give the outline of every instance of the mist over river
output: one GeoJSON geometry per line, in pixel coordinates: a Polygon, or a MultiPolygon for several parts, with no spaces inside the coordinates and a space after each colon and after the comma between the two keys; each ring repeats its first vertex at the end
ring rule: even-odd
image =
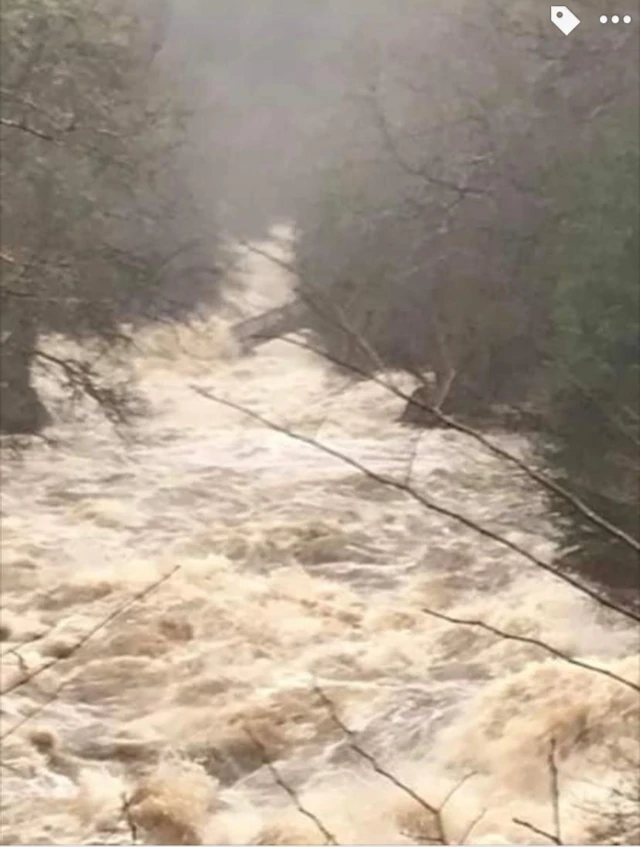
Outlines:
{"type": "MultiPolygon", "coordinates": [[[[627,791],[638,746],[638,696],[630,687],[552,656],[535,646],[431,617],[425,607],[547,642],[559,651],[637,683],[639,636],[632,624],[507,549],[367,477],[348,464],[195,393],[193,386],[211,391],[403,482],[409,476],[415,489],[551,561],[561,553],[562,541],[544,491],[464,435],[438,428],[417,433],[396,423],[403,401],[372,382],[353,383],[312,353],[278,339],[247,357],[238,356],[224,312],[192,327],[161,326],[138,333],[135,368],[150,410],[126,442],[92,411],[53,427],[58,449],[37,442],[20,459],[4,450],[2,505],[3,689],[56,656],[60,661],[2,698],[2,843],[130,843],[133,835],[149,843],[324,843],[327,837],[295,805],[264,760],[268,759],[304,809],[317,818],[338,843],[427,843],[433,829],[427,811],[359,756],[315,688],[319,686],[365,752],[435,807],[460,783],[441,814],[448,843],[549,843],[513,818],[555,831],[548,755],[554,738],[563,842],[587,840],[614,788],[627,791]],[[138,593],[170,573],[164,582],[107,623],[76,652],[72,645],[138,593]]],[[[249,254],[232,310],[250,315],[288,300],[291,285],[284,272],[264,257],[249,254]]],[[[503,434],[498,442],[525,458],[531,451],[525,436],[503,434]]],[[[280,228],[265,249],[286,252],[286,230],[280,228]]],[[[411,392],[415,382],[404,374],[390,374],[400,388],[411,392]]],[[[43,394],[55,390],[40,376],[43,394]]]]}

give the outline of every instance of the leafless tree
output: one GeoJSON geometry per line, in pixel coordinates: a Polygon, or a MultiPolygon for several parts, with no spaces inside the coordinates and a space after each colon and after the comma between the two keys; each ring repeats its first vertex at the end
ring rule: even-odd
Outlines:
{"type": "MultiPolygon", "coordinates": [[[[29,0],[16,0],[2,9],[0,141],[2,145],[1,262],[2,362],[3,366],[0,429],[5,432],[36,432],[51,419],[31,383],[32,366],[45,358],[39,338],[54,331],[75,339],[92,338],[103,350],[128,341],[119,326],[124,317],[131,322],[157,313],[184,314],[192,304],[216,293],[215,241],[210,213],[204,220],[184,175],[188,115],[183,100],[155,66],[160,47],[167,5],[103,0],[94,4],[53,2],[42,5],[29,0]]],[[[95,361],[57,363],[60,378],[96,399],[112,416],[123,417],[127,413],[126,394],[99,389],[107,374],[94,374],[95,361]]],[[[47,365],[56,369],[56,357],[48,355],[47,365]]]]}

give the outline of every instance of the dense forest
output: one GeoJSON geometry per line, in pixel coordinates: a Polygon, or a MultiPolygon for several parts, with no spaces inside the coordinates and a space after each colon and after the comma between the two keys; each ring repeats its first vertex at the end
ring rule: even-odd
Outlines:
{"type": "MultiPolygon", "coordinates": [[[[299,222],[299,262],[301,291],[325,304],[317,328],[332,349],[366,367],[370,347],[389,367],[433,369],[444,383],[447,372],[456,373],[444,399],[445,412],[485,411],[493,403],[534,405],[542,428],[556,437],[556,456],[573,479],[633,502],[637,498],[639,389],[638,208],[638,87],[635,31],[589,32],[562,39],[522,3],[514,8],[467,7],[456,31],[444,14],[442,38],[448,43],[447,56],[427,54],[416,41],[413,26],[392,36],[384,51],[374,51],[354,90],[352,130],[330,166],[322,171],[299,222]],[[354,331],[369,344],[353,344],[354,331]],[[592,449],[595,443],[609,445],[606,451],[592,449]]],[[[412,10],[425,30],[438,22],[437,12],[412,10]]]]}
{"type": "Polygon", "coordinates": [[[583,25],[566,39],[530,4],[458,3],[438,10],[417,2],[354,4],[347,14],[337,2],[316,6],[263,0],[246,15],[234,4],[191,1],[177,10],[169,3],[102,2],[97,4],[11,0],[2,11],[2,430],[7,433],[40,431],[51,420],[30,381],[33,365],[53,367],[71,391],[88,392],[117,418],[128,395],[86,360],[53,361],[39,348],[39,336],[52,332],[126,347],[132,322],[186,314],[196,303],[215,303],[221,289],[222,235],[252,235],[279,219],[295,220],[298,294],[310,304],[313,330],[333,356],[366,371],[389,367],[435,373],[445,412],[481,415],[497,404],[532,410],[539,426],[553,436],[552,459],[578,484],[630,503],[637,499],[639,394],[638,323],[638,27],[594,27],[595,5],[582,3],[583,25]]]}
{"type": "Polygon", "coordinates": [[[581,23],[567,36],[551,23],[548,6],[522,0],[3,0],[0,10],[0,442],[2,451],[1,771],[0,843],[107,844],[640,844],[639,764],[640,486],[640,13],[598,0],[571,0],[581,23]]]}

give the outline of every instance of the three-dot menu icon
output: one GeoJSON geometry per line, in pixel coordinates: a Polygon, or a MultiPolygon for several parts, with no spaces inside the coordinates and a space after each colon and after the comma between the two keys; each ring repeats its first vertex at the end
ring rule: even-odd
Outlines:
{"type": "Polygon", "coordinates": [[[628,14],[623,15],[625,16],[613,15],[610,18],[606,15],[600,15],[600,23],[605,24],[609,22],[613,24],[617,24],[621,22],[621,21],[625,24],[630,24],[632,21],[632,17],[628,14]]]}
{"type": "MultiPolygon", "coordinates": [[[[551,21],[563,34],[567,36],[574,31],[577,26],[581,23],[580,19],[566,6],[551,6],[551,21]]],[[[599,18],[600,24],[630,24],[633,17],[629,14],[616,14],[610,15],[602,14],[599,18]]]]}

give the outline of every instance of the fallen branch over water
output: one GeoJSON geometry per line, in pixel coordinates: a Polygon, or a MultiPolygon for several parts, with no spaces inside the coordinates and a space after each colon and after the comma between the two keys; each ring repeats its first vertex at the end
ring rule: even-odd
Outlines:
{"type": "Polygon", "coordinates": [[[312,345],[289,338],[283,338],[279,340],[310,351],[334,364],[344,368],[359,376],[364,377],[411,405],[429,413],[445,427],[469,436],[485,447],[490,452],[515,466],[540,486],[559,497],[570,505],[587,520],[610,536],[619,540],[636,552],[640,552],[640,541],[604,518],[575,495],[547,475],[540,472],[509,451],[494,443],[477,430],[459,422],[442,412],[439,404],[427,404],[402,391],[391,383],[364,369],[343,361],[312,345]]]}
{"type": "Polygon", "coordinates": [[[235,402],[218,396],[198,386],[191,385],[191,389],[206,399],[237,411],[271,429],[310,446],[347,464],[381,485],[401,491],[419,503],[425,508],[452,519],[472,530],[517,553],[539,568],[549,573],[590,597],[598,603],[640,624],[640,614],[626,608],[603,596],[594,589],[586,585],[507,538],[479,524],[470,518],[439,504],[419,493],[409,484],[378,473],[338,450],[277,423],[235,402]]]}
{"type": "MultiPolygon", "coordinates": [[[[432,414],[435,419],[449,428],[474,438],[491,452],[514,465],[545,489],[552,492],[569,504],[586,519],[609,535],[618,539],[636,552],[640,552],[640,541],[606,519],[569,491],[550,477],[536,470],[513,454],[489,440],[477,430],[460,423],[441,412],[440,407],[455,377],[455,372],[450,373],[450,383],[443,388],[441,396],[435,404],[429,405],[415,399],[376,375],[375,369],[382,369],[383,364],[379,355],[361,334],[351,326],[340,309],[332,303],[330,316],[320,310],[317,302],[307,296],[303,299],[307,306],[335,324],[350,337],[371,360],[374,371],[369,371],[337,358],[326,352],[307,343],[288,338],[280,338],[280,340],[308,350],[337,365],[374,382],[410,404],[432,414]]],[[[298,270],[293,264],[255,246],[244,243],[247,249],[264,257],[293,275],[298,276],[298,270]]]]}

